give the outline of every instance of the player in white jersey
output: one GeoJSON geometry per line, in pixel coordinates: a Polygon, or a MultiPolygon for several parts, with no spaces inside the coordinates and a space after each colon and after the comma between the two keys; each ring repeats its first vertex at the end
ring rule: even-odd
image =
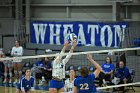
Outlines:
{"type": "MultiPolygon", "coordinates": [[[[49,92],[52,93],[59,93],[64,92],[64,84],[62,80],[65,78],[65,66],[67,62],[68,62],[71,57],[71,55],[67,55],[66,58],[62,59],[62,55],[61,54],[64,54],[67,47],[69,43],[67,40],[64,44],[64,46],[61,52],[59,56],[57,56],[55,60],[53,62],[52,76],[52,80],[50,80],[49,88],[49,92]]],[[[72,42],[72,46],[70,50],[70,53],[73,53],[73,51],[76,45],[76,41],[75,40],[72,42]]]]}
{"type": "MultiPolygon", "coordinates": [[[[21,64],[22,60],[20,59],[16,59],[14,60],[13,61],[14,72],[16,79],[14,83],[17,83],[18,82],[20,77],[21,77],[22,71],[21,73],[22,63],[21,64]]],[[[11,52],[11,56],[15,57],[19,57],[23,55],[23,47],[19,45],[19,41],[16,40],[15,42],[15,46],[12,48],[11,52]]]]}
{"type": "Polygon", "coordinates": [[[65,91],[69,93],[72,92],[73,89],[72,89],[74,85],[75,73],[75,72],[72,68],[69,72],[69,79],[68,77],[65,81],[65,91]]]}

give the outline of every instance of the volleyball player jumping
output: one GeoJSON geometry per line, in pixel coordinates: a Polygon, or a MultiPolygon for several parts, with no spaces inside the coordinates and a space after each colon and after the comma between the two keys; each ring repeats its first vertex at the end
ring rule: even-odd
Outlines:
{"type": "MultiPolygon", "coordinates": [[[[71,57],[71,55],[67,55],[66,58],[62,59],[62,54],[64,54],[67,47],[69,43],[67,40],[64,44],[64,46],[62,50],[61,51],[60,55],[56,57],[56,58],[53,62],[52,76],[52,80],[50,80],[49,88],[49,92],[52,93],[59,93],[64,92],[64,84],[62,80],[65,78],[65,66],[67,62],[68,62],[71,57]]],[[[76,41],[75,40],[72,42],[72,46],[70,50],[70,53],[73,53],[73,51],[76,45],[76,41]]]]}
{"type": "Polygon", "coordinates": [[[91,54],[87,54],[87,59],[94,65],[96,69],[93,74],[89,74],[89,71],[87,67],[82,67],[79,71],[81,76],[76,78],[74,81],[74,84],[73,93],[95,93],[96,92],[96,88],[94,84],[94,81],[95,79],[99,74],[101,70],[101,68],[99,64],[95,61],[93,60],[95,59],[93,59],[91,54]]]}

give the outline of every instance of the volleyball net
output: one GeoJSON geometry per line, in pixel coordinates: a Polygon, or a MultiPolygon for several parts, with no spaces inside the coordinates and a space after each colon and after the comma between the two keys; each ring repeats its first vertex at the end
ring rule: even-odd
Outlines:
{"type": "MultiPolygon", "coordinates": [[[[90,69],[92,66],[95,69],[93,65],[87,60],[85,54],[87,54],[89,53],[93,55],[94,60],[100,64],[100,65],[104,62],[106,57],[109,56],[110,56],[115,67],[115,72],[118,67],[118,62],[121,60],[123,60],[128,68],[131,70],[135,71],[135,73],[134,77],[133,82],[127,84],[115,85],[103,87],[99,87],[96,89],[100,90],[110,88],[120,87],[125,86],[132,86],[136,85],[136,86],[140,85],[140,68],[140,57],[139,55],[140,47],[135,47],[137,48],[130,48],[114,49],[103,50],[93,51],[78,52],[70,53],[66,52],[65,54],[62,54],[62,56],[71,55],[72,55],[71,59],[69,61],[66,65],[66,71],[70,69],[71,65],[72,66],[76,73],[76,75],[79,75],[77,70],[78,70],[79,65],[80,67],[85,66],[90,69]]],[[[53,62],[53,57],[59,56],[61,54],[59,53],[58,52],[51,54],[53,53],[42,55],[28,56],[16,57],[12,57],[0,58],[0,61],[6,61],[13,62],[12,60],[19,59],[21,60],[22,58],[22,63],[23,63],[27,64],[25,63],[32,64],[28,67],[31,68],[32,68],[35,63],[45,57],[50,58],[53,62]]],[[[89,71],[92,73],[94,70],[89,71]]],[[[88,46],[87,47],[88,49],[88,46]]]]}

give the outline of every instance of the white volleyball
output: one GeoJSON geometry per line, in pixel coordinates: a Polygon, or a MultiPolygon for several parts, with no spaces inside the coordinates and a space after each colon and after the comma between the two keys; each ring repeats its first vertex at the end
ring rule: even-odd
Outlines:
{"type": "Polygon", "coordinates": [[[73,33],[72,33],[68,35],[67,39],[70,43],[71,42],[75,40],[77,40],[77,36],[73,33]]]}

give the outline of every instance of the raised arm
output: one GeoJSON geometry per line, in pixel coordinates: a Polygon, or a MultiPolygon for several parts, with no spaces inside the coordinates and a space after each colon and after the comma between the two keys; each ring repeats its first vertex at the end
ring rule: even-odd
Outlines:
{"type": "Polygon", "coordinates": [[[98,76],[102,69],[99,64],[95,61],[93,60],[95,59],[93,59],[91,54],[87,54],[87,59],[93,64],[96,69],[94,72],[95,78],[98,76]]]}
{"type": "MultiPolygon", "coordinates": [[[[69,53],[73,53],[74,49],[76,45],[76,41],[73,41],[72,44],[71,48],[69,52],[69,53]]],[[[66,64],[68,62],[72,55],[67,55],[65,59],[62,61],[66,64]]]]}
{"type": "Polygon", "coordinates": [[[64,45],[59,56],[57,56],[55,60],[61,60],[62,59],[62,55],[60,54],[64,54],[66,49],[68,46],[69,42],[67,41],[65,41],[64,45]]]}

